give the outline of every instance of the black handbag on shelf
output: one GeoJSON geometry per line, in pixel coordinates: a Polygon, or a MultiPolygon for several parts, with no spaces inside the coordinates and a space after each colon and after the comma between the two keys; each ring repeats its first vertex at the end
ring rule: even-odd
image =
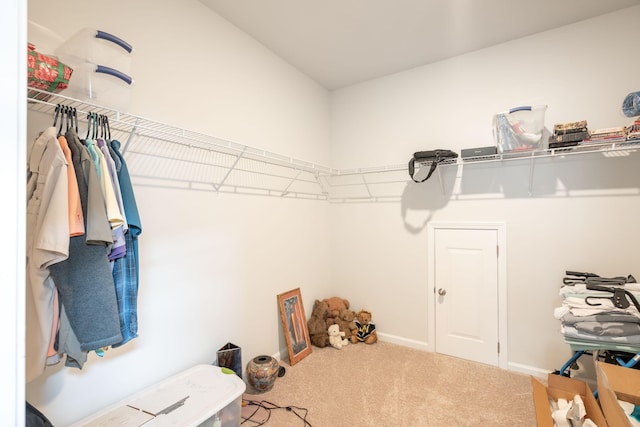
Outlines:
{"type": "Polygon", "coordinates": [[[408,165],[408,172],[413,181],[418,183],[423,182],[430,178],[437,167],[439,163],[449,160],[457,159],[458,154],[450,150],[442,149],[438,149],[434,150],[415,152],[408,165]],[[430,168],[426,177],[419,181],[414,178],[415,166],[415,162],[422,163],[430,162],[430,168]]]}

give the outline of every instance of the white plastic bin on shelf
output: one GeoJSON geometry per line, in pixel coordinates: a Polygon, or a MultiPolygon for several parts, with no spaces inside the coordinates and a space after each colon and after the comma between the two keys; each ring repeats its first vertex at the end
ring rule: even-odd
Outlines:
{"type": "Polygon", "coordinates": [[[543,148],[543,137],[545,113],[547,108],[546,104],[541,106],[525,106],[514,108],[508,111],[496,114],[493,118],[493,128],[494,138],[499,152],[503,153],[523,151],[529,151],[543,148]]]}
{"type": "Polygon", "coordinates": [[[66,95],[96,105],[101,106],[123,112],[127,112],[130,106],[132,87],[134,82],[132,77],[118,70],[107,66],[86,62],[84,63],[75,65],[73,74],[70,80],[66,95]]]}
{"type": "Polygon", "coordinates": [[[119,37],[107,32],[90,28],[84,28],[69,39],[61,44],[56,50],[56,55],[64,62],[75,65],[87,62],[95,64],[100,64],[120,71],[126,74],[130,74],[133,50],[133,46],[119,37]]]}
{"type": "Polygon", "coordinates": [[[246,388],[245,384],[233,371],[212,365],[198,365],[150,387],[75,424],[71,427],[107,427],[118,426],[122,427],[157,426],[203,427],[238,427],[241,422],[241,413],[242,395],[246,388]]]}

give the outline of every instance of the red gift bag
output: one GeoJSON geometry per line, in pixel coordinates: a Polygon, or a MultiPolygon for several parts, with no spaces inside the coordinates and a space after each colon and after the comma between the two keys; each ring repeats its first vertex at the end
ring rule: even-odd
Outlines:
{"type": "Polygon", "coordinates": [[[34,45],[30,43],[28,45],[28,55],[27,59],[28,71],[28,86],[34,88],[56,93],[66,89],[73,71],[72,68],[62,63],[53,57],[37,52],[34,45]]]}

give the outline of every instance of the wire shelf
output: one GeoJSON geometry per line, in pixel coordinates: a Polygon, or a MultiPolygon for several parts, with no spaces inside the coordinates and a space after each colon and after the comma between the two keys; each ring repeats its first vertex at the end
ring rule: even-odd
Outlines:
{"type": "MultiPolygon", "coordinates": [[[[340,170],[262,150],[230,141],[113,110],[61,95],[29,88],[27,97],[29,110],[53,115],[58,104],[77,109],[79,120],[91,113],[107,116],[112,138],[120,141],[132,176],[136,184],[228,193],[324,200],[331,202],[377,202],[398,201],[409,180],[406,164],[340,170]]],[[[545,158],[601,153],[605,157],[624,156],[640,148],[640,140],[580,145],[573,147],[506,153],[484,156],[452,159],[441,163],[442,167],[518,161],[528,161],[530,170],[530,194],[534,161],[545,158]]],[[[419,162],[423,166],[429,166],[431,162],[419,162]]]]}
{"type": "Polygon", "coordinates": [[[126,158],[132,178],[137,184],[147,185],[180,187],[221,192],[326,200],[329,196],[320,181],[321,177],[332,173],[330,168],[184,129],[95,105],[64,96],[29,88],[27,97],[29,110],[54,115],[57,105],[63,105],[75,109],[80,120],[92,113],[108,117],[111,139],[118,139],[122,144],[122,151],[126,158]]]}

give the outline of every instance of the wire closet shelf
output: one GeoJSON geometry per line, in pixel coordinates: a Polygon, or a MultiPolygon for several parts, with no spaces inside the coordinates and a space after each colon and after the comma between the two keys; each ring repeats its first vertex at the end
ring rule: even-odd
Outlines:
{"type": "MultiPolygon", "coordinates": [[[[47,114],[53,119],[57,105],[63,105],[76,110],[79,121],[83,122],[90,112],[108,118],[111,138],[120,140],[132,179],[139,185],[167,187],[206,191],[324,200],[328,198],[325,180],[332,170],[327,167],[239,144],[226,140],[106,108],[61,95],[29,88],[27,98],[29,110],[47,114]]],[[[81,128],[78,133],[83,137],[81,128]]]]}
{"type": "MultiPolygon", "coordinates": [[[[28,88],[28,110],[49,114],[53,120],[56,107],[62,105],[76,109],[78,118],[82,120],[90,113],[107,116],[112,138],[120,141],[132,177],[137,185],[156,186],[228,193],[322,200],[335,203],[352,202],[377,202],[400,201],[406,186],[410,184],[406,163],[383,166],[340,170],[297,159],[121,112],[61,95],[35,89],[28,88]]],[[[600,153],[606,157],[623,156],[640,148],[638,141],[606,143],[564,148],[500,154],[451,160],[440,163],[444,167],[517,161],[528,163],[531,184],[534,162],[538,159],[600,153]]],[[[442,179],[439,166],[436,174],[442,188],[442,179]]],[[[429,166],[429,162],[422,162],[422,166],[429,166]]]]}

